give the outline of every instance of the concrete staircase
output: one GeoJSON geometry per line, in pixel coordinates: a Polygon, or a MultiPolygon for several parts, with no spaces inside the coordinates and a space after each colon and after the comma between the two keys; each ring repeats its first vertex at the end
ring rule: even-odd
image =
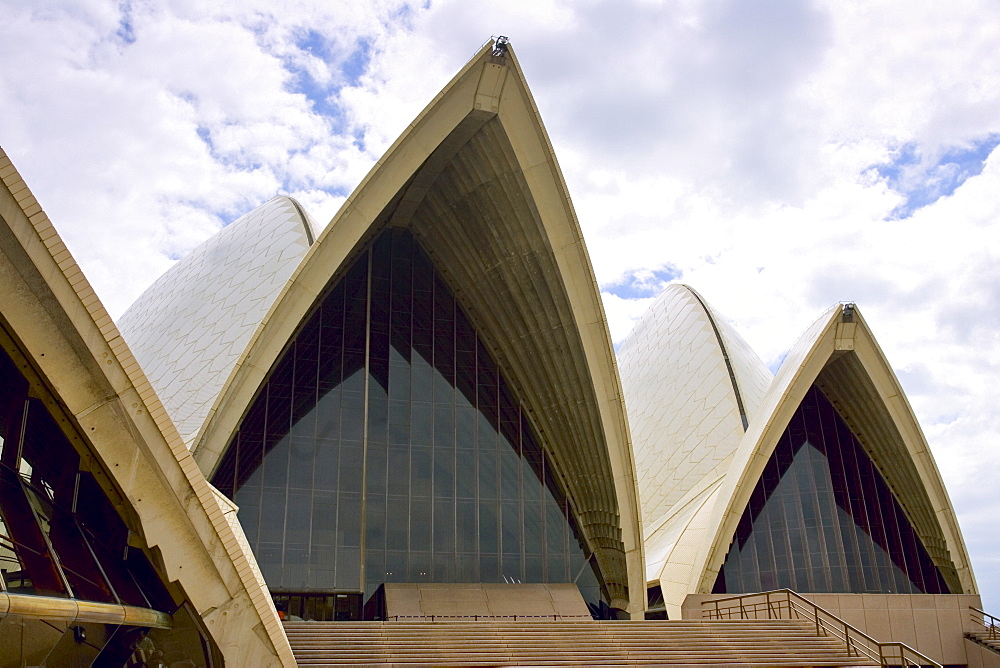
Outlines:
{"type": "Polygon", "coordinates": [[[967,632],[964,634],[966,638],[995,652],[1000,654],[1000,635],[995,628],[988,631],[980,632],[967,632]]]}
{"type": "Polygon", "coordinates": [[[420,666],[608,666],[671,665],[859,666],[872,665],[870,660],[849,656],[843,644],[832,638],[818,636],[813,624],[798,620],[703,620],[598,622],[594,621],[546,622],[485,620],[481,621],[300,622],[284,623],[298,666],[373,665],[420,666]]]}

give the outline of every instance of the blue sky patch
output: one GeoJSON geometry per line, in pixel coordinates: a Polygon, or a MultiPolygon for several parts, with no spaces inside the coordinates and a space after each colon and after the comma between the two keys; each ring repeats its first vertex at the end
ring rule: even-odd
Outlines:
{"type": "Polygon", "coordinates": [[[949,196],[969,178],[981,173],[986,159],[1000,143],[1000,134],[991,134],[976,140],[946,149],[936,161],[913,142],[902,145],[894,151],[891,162],[873,166],[880,179],[884,179],[889,187],[905,197],[905,201],[890,213],[888,218],[892,220],[906,219],[919,209],[932,204],[942,197],[949,196]]]}
{"type": "Polygon", "coordinates": [[[771,362],[767,365],[772,374],[776,375],[778,371],[783,364],[788,354],[787,350],[777,358],[771,362]]]}
{"type": "Polygon", "coordinates": [[[338,131],[342,129],[343,119],[343,112],[336,103],[336,98],[332,87],[322,85],[305,71],[299,70],[291,70],[294,76],[294,92],[303,93],[310,102],[315,112],[331,119],[335,127],[338,131]]]}
{"type": "Polygon", "coordinates": [[[295,42],[296,46],[301,49],[322,60],[329,60],[331,51],[329,43],[322,33],[312,30],[307,30],[303,36],[295,42]]]}
{"type": "Polygon", "coordinates": [[[340,68],[345,78],[345,85],[349,85],[353,86],[358,84],[361,77],[368,68],[372,55],[372,43],[370,39],[360,39],[355,49],[341,64],[340,68]]]}
{"type": "Polygon", "coordinates": [[[364,131],[361,129],[356,129],[353,134],[353,143],[362,153],[367,151],[364,131]]]}
{"type": "MultiPolygon", "coordinates": [[[[402,26],[406,31],[411,31],[414,26],[414,21],[416,14],[414,7],[412,4],[404,4],[390,14],[390,19],[389,23],[402,26]]],[[[423,0],[419,5],[419,10],[428,10],[431,5],[431,0],[423,0]]]]}
{"type": "Polygon", "coordinates": [[[351,51],[345,55],[342,52],[345,46],[328,39],[317,31],[309,30],[295,41],[295,46],[336,70],[330,82],[318,82],[308,71],[297,66],[293,58],[283,58],[285,67],[292,76],[289,87],[292,92],[301,93],[311,102],[315,112],[328,118],[335,133],[343,132],[345,121],[343,112],[338,103],[338,93],[345,86],[356,86],[369,67],[373,51],[372,39],[364,38],[358,40],[351,51]]]}
{"type": "Polygon", "coordinates": [[[121,17],[115,35],[123,44],[130,45],[136,41],[136,37],[134,25],[132,19],[132,2],[123,2],[119,5],[121,13],[121,17]]]}
{"type": "Polygon", "coordinates": [[[669,282],[680,277],[681,273],[679,269],[670,264],[662,268],[650,270],[643,269],[630,272],[616,282],[603,285],[601,290],[623,299],[632,299],[654,297],[660,294],[669,282]]]}
{"type": "Polygon", "coordinates": [[[197,136],[206,144],[213,155],[215,154],[215,149],[213,141],[211,137],[211,131],[206,126],[198,126],[196,129],[197,136]]]}

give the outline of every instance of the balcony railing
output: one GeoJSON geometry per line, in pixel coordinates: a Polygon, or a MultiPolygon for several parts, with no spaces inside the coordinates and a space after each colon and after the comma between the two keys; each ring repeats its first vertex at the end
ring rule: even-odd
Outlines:
{"type": "Polygon", "coordinates": [[[1000,642],[1000,619],[980,609],[970,606],[971,616],[974,622],[984,627],[985,631],[977,633],[983,638],[991,641],[1000,642]]]}
{"type": "Polygon", "coordinates": [[[942,668],[940,664],[905,644],[898,642],[880,642],[828,611],[789,589],[738,595],[706,601],[702,605],[705,616],[711,619],[799,619],[813,622],[817,635],[837,638],[846,645],[848,653],[852,656],[863,656],[882,666],[901,666],[918,668],[922,666],[942,668]]]}

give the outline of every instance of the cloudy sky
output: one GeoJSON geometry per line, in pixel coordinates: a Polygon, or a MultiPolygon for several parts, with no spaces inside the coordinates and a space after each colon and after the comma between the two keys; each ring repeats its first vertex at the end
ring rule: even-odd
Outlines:
{"type": "Polygon", "coordinates": [[[191,0],[0,0],[0,140],[115,317],[164,270],[214,231],[278,193],[291,194],[324,223],[406,125],[491,35],[509,35],[560,159],[591,253],[616,344],[668,281],[688,282],[730,319],[771,368],[821,310],[838,301],[856,301],[893,364],[928,437],[962,523],[987,609],[1000,610],[1000,410],[1000,149],[1000,5],[995,0],[923,1],[551,0],[462,1],[230,0],[208,3],[191,0]]]}

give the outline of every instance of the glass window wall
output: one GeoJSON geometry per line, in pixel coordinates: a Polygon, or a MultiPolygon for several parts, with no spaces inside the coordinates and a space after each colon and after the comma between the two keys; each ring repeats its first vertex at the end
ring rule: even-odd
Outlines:
{"type": "Polygon", "coordinates": [[[362,592],[369,597],[383,582],[578,582],[589,603],[601,599],[599,583],[580,542],[570,503],[560,491],[550,462],[535,437],[526,413],[466,315],[413,236],[406,230],[391,230],[378,236],[320,303],[279,359],[228,447],[212,482],[240,506],[239,517],[272,592],[362,592]]]}
{"type": "Polygon", "coordinates": [[[714,593],[744,593],[785,588],[812,593],[951,593],[899,504],[866,452],[823,393],[814,385],[806,395],[786,429],[753,492],[715,586],[714,593]]]}

